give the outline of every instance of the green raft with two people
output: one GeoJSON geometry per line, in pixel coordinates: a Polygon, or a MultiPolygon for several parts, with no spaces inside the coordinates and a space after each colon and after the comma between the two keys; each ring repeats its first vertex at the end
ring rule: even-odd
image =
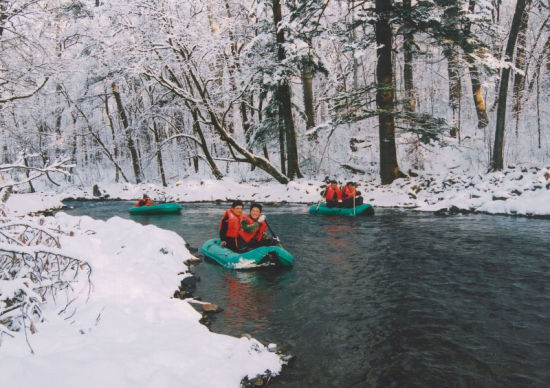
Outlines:
{"type": "Polygon", "coordinates": [[[371,204],[363,204],[363,199],[360,195],[361,193],[356,189],[357,185],[355,182],[351,181],[347,182],[345,186],[340,188],[336,180],[331,179],[325,189],[320,192],[325,201],[321,200],[318,204],[309,206],[309,214],[334,215],[354,216],[367,215],[374,215],[374,209],[371,204]]]}
{"type": "Polygon", "coordinates": [[[276,245],[270,246],[263,246],[241,253],[235,252],[227,248],[220,245],[221,241],[218,237],[206,241],[200,249],[205,256],[215,261],[223,267],[231,269],[248,269],[262,267],[291,267],[294,261],[292,255],[282,247],[276,245]]]}
{"type": "Polygon", "coordinates": [[[309,212],[310,214],[333,215],[358,216],[370,216],[374,215],[374,209],[372,205],[368,204],[362,204],[355,207],[350,208],[332,207],[327,207],[325,203],[318,204],[310,205],[309,212]]]}
{"type": "Polygon", "coordinates": [[[146,206],[139,206],[133,207],[129,209],[129,213],[133,215],[158,215],[178,213],[181,211],[181,206],[177,203],[162,203],[154,205],[146,206]]]}

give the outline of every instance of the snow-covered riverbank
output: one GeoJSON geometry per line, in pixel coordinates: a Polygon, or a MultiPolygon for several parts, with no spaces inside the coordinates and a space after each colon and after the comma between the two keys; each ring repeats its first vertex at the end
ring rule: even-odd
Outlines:
{"type": "MultiPolygon", "coordinates": [[[[212,333],[198,321],[202,317],[187,301],[171,298],[184,276],[189,276],[184,261],[192,257],[185,246],[185,241],[176,233],[114,217],[105,222],[85,217],[74,217],[61,213],[53,217],[28,217],[21,221],[45,230],[61,229],[60,250],[66,255],[77,258],[91,267],[90,283],[84,275],[78,283],[73,283],[69,298],[77,298],[62,312],[67,302],[62,296],[41,305],[44,320],[27,329],[28,344],[23,331],[2,334],[0,347],[2,387],[32,387],[45,386],[68,387],[96,387],[100,386],[121,387],[238,387],[245,376],[252,378],[269,370],[274,374],[280,373],[282,362],[280,358],[254,339],[232,337],[212,333]]],[[[31,278],[23,276],[10,281],[0,281],[0,301],[22,286],[19,282],[29,282],[31,278]]],[[[36,283],[24,287],[30,294],[36,283]]],[[[33,207],[38,207],[46,202],[36,202],[33,207]]]]}
{"type": "MultiPolygon", "coordinates": [[[[375,207],[404,207],[427,211],[435,211],[452,208],[470,212],[535,216],[550,216],[550,168],[533,168],[517,167],[498,172],[468,176],[449,173],[445,175],[398,179],[390,185],[381,186],[375,178],[355,178],[366,202],[371,203],[375,207]]],[[[301,179],[282,185],[276,182],[238,182],[231,178],[221,180],[191,179],[174,183],[166,187],[150,184],[99,184],[102,195],[108,195],[110,199],[136,200],[144,193],[148,193],[155,201],[176,201],[180,202],[225,200],[240,199],[245,201],[314,203],[320,200],[320,193],[323,182],[301,179]]],[[[93,194],[92,187],[66,187],[59,191],[46,190],[40,194],[13,195],[10,199],[7,206],[20,214],[62,206],[61,199],[74,198],[98,199],[93,194]]]]}

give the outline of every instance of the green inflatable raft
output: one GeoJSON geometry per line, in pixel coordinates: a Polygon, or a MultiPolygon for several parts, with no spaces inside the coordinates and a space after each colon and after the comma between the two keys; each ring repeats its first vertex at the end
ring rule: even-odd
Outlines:
{"type": "Polygon", "coordinates": [[[356,216],[363,215],[374,215],[374,208],[369,204],[363,204],[355,207],[355,209],[351,208],[328,208],[324,202],[319,205],[315,204],[309,208],[309,214],[334,215],[356,216]]]}
{"type": "Polygon", "coordinates": [[[203,244],[200,250],[207,257],[215,261],[226,268],[233,269],[246,269],[262,267],[289,267],[293,265],[293,258],[291,254],[280,246],[264,246],[242,253],[237,253],[227,248],[220,246],[220,238],[215,238],[207,241],[203,244]]]}
{"type": "Polygon", "coordinates": [[[181,211],[181,206],[176,203],[164,203],[160,204],[148,206],[134,207],[129,209],[129,213],[133,215],[160,215],[164,214],[177,213],[181,211]]]}

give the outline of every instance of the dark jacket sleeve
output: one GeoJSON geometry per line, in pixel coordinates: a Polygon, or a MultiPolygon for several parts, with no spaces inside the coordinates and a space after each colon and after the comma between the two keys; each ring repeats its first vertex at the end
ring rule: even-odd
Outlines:
{"type": "Polygon", "coordinates": [[[223,241],[226,239],[226,235],[228,227],[227,219],[228,221],[228,215],[224,215],[224,216],[221,221],[221,226],[219,235],[221,240],[223,241]]]}

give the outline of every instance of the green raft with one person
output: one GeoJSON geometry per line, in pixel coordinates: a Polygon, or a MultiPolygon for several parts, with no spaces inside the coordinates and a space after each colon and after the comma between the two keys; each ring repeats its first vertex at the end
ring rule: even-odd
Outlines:
{"type": "Polygon", "coordinates": [[[174,203],[163,203],[149,206],[145,206],[135,207],[129,209],[129,213],[133,215],[159,215],[177,213],[181,212],[181,205],[174,203]]]}
{"type": "Polygon", "coordinates": [[[292,255],[282,247],[278,246],[262,246],[252,250],[242,253],[235,252],[227,248],[220,245],[221,239],[215,238],[206,241],[200,249],[205,256],[215,261],[223,267],[231,269],[248,269],[262,267],[288,267],[292,266],[294,261],[292,255]]]}
{"type": "Polygon", "coordinates": [[[369,204],[363,204],[359,205],[354,208],[340,208],[336,207],[332,208],[327,207],[325,203],[321,203],[312,205],[309,209],[309,214],[334,215],[356,216],[365,215],[374,215],[374,208],[369,204]]]}

